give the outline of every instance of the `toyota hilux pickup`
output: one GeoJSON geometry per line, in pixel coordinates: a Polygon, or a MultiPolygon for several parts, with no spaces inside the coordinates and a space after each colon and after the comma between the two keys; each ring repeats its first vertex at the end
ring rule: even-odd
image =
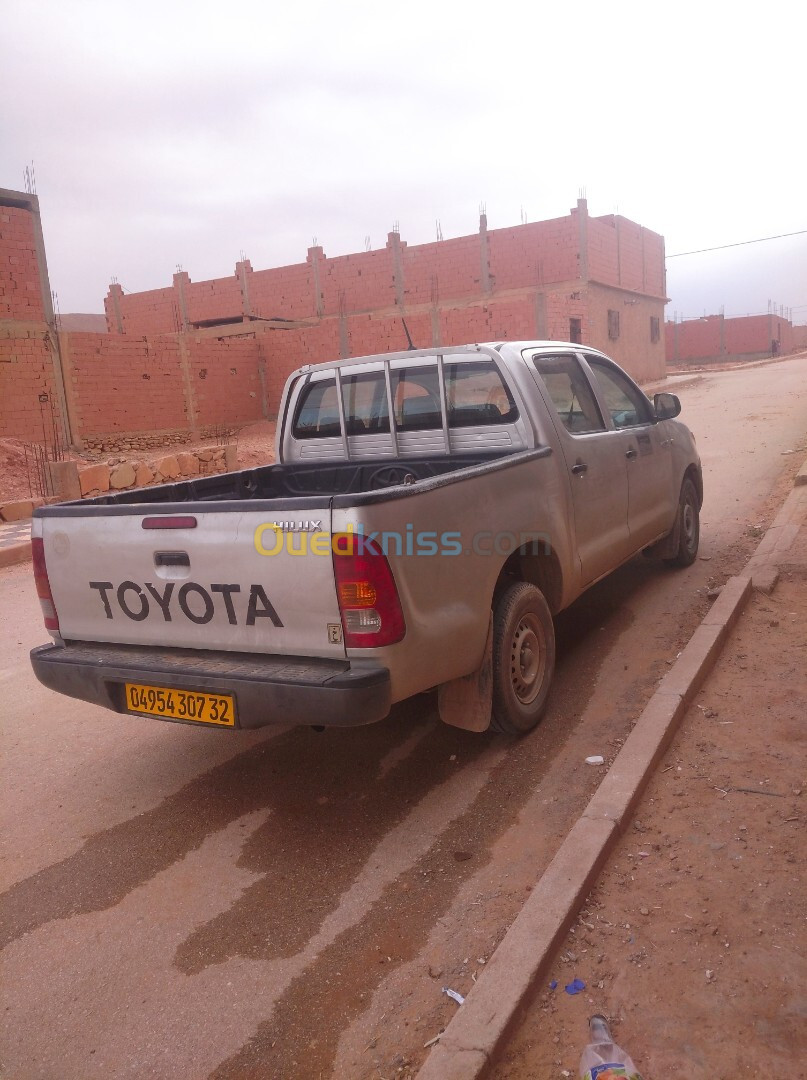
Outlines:
{"type": "Polygon", "coordinates": [[[409,351],[303,366],[288,378],[279,406],[275,464],[36,509],[32,529],[34,575],[50,642],[31,651],[38,680],[56,691],[123,713],[207,726],[249,729],[272,723],[330,726],[362,725],[385,718],[394,703],[436,687],[442,720],[463,728],[520,734],[535,726],[547,701],[555,660],[553,617],[599,580],[643,550],[672,565],[689,566],[698,552],[702,475],[697,450],[674,395],[659,393],[651,401],[625,372],[598,350],[563,342],[507,342],[409,351]]]}

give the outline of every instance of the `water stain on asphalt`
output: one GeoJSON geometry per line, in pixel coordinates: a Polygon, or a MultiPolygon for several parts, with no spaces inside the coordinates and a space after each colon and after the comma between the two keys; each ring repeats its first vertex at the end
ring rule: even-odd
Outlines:
{"type": "MultiPolygon", "coordinates": [[[[247,890],[241,910],[246,919],[201,928],[180,948],[176,960],[183,970],[194,971],[227,955],[286,955],[295,951],[338,900],[338,896],[383,833],[400,821],[419,798],[445,778],[451,755],[456,752],[466,764],[483,752],[494,736],[468,734],[437,722],[432,699],[419,697],[397,706],[387,721],[371,726],[318,733],[296,728],[236,756],[184,786],[153,809],[94,835],[73,855],[13,885],[0,899],[0,948],[50,921],[106,909],[196,848],[210,835],[246,813],[270,808],[270,820],[246,843],[242,864],[266,873],[266,883],[247,890]],[[406,757],[379,779],[381,761],[426,718],[433,727],[406,757]],[[327,882],[322,877],[322,864],[329,866],[327,882]],[[283,859],[290,869],[279,869],[283,859]]],[[[559,617],[559,662],[553,701],[562,703],[563,720],[553,719],[553,705],[535,736],[546,755],[571,717],[583,710],[591,687],[575,668],[575,653],[591,639],[586,676],[593,677],[614,639],[632,620],[625,603],[625,589],[616,588],[612,579],[588,593],[585,609],[574,606],[559,617]],[[609,633],[600,641],[596,632],[607,622],[609,633]]],[[[627,575],[627,591],[640,586],[645,575],[627,575]]],[[[525,739],[507,757],[522,755],[525,739]]]]}

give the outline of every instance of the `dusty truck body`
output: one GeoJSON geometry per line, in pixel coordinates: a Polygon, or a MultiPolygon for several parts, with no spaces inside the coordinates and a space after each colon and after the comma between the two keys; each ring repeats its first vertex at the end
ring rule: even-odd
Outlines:
{"type": "Polygon", "coordinates": [[[276,464],[38,509],[33,520],[34,570],[51,643],[32,651],[33,670],[47,687],[121,712],[233,728],[277,723],[354,726],[382,719],[394,703],[437,686],[442,718],[459,726],[515,733],[531,729],[544,707],[554,664],[553,617],[596,581],[642,550],[656,551],[666,562],[689,565],[697,552],[702,483],[699,459],[689,430],[674,419],[681,407],[673,395],[657,395],[653,403],[607,356],[569,343],[524,342],[413,351],[304,367],[289,377],[279,408],[276,464]]]}

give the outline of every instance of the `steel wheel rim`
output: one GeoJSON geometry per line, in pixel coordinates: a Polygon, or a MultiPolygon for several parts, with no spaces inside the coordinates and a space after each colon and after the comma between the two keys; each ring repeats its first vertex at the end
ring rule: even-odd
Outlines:
{"type": "Polygon", "coordinates": [[[512,686],[516,697],[522,705],[531,705],[538,696],[543,684],[546,666],[546,656],[545,637],[539,618],[533,613],[527,613],[521,617],[512,639],[510,665],[512,686]]]}

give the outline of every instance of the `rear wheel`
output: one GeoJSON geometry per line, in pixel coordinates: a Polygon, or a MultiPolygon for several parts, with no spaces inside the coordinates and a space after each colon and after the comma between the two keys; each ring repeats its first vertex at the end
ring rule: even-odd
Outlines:
{"type": "Polygon", "coordinates": [[[696,560],[699,544],[699,502],[697,492],[693,481],[687,477],[682,485],[679,501],[678,514],[675,527],[678,537],[678,545],[674,555],[663,560],[669,565],[680,567],[690,566],[696,560]]]}
{"type": "Polygon", "coordinates": [[[537,587],[525,582],[514,582],[501,593],[494,609],[493,640],[493,693],[491,729],[506,734],[520,734],[531,730],[539,722],[545,706],[554,670],[555,654],[554,628],[550,611],[543,595],[537,587]]]}

